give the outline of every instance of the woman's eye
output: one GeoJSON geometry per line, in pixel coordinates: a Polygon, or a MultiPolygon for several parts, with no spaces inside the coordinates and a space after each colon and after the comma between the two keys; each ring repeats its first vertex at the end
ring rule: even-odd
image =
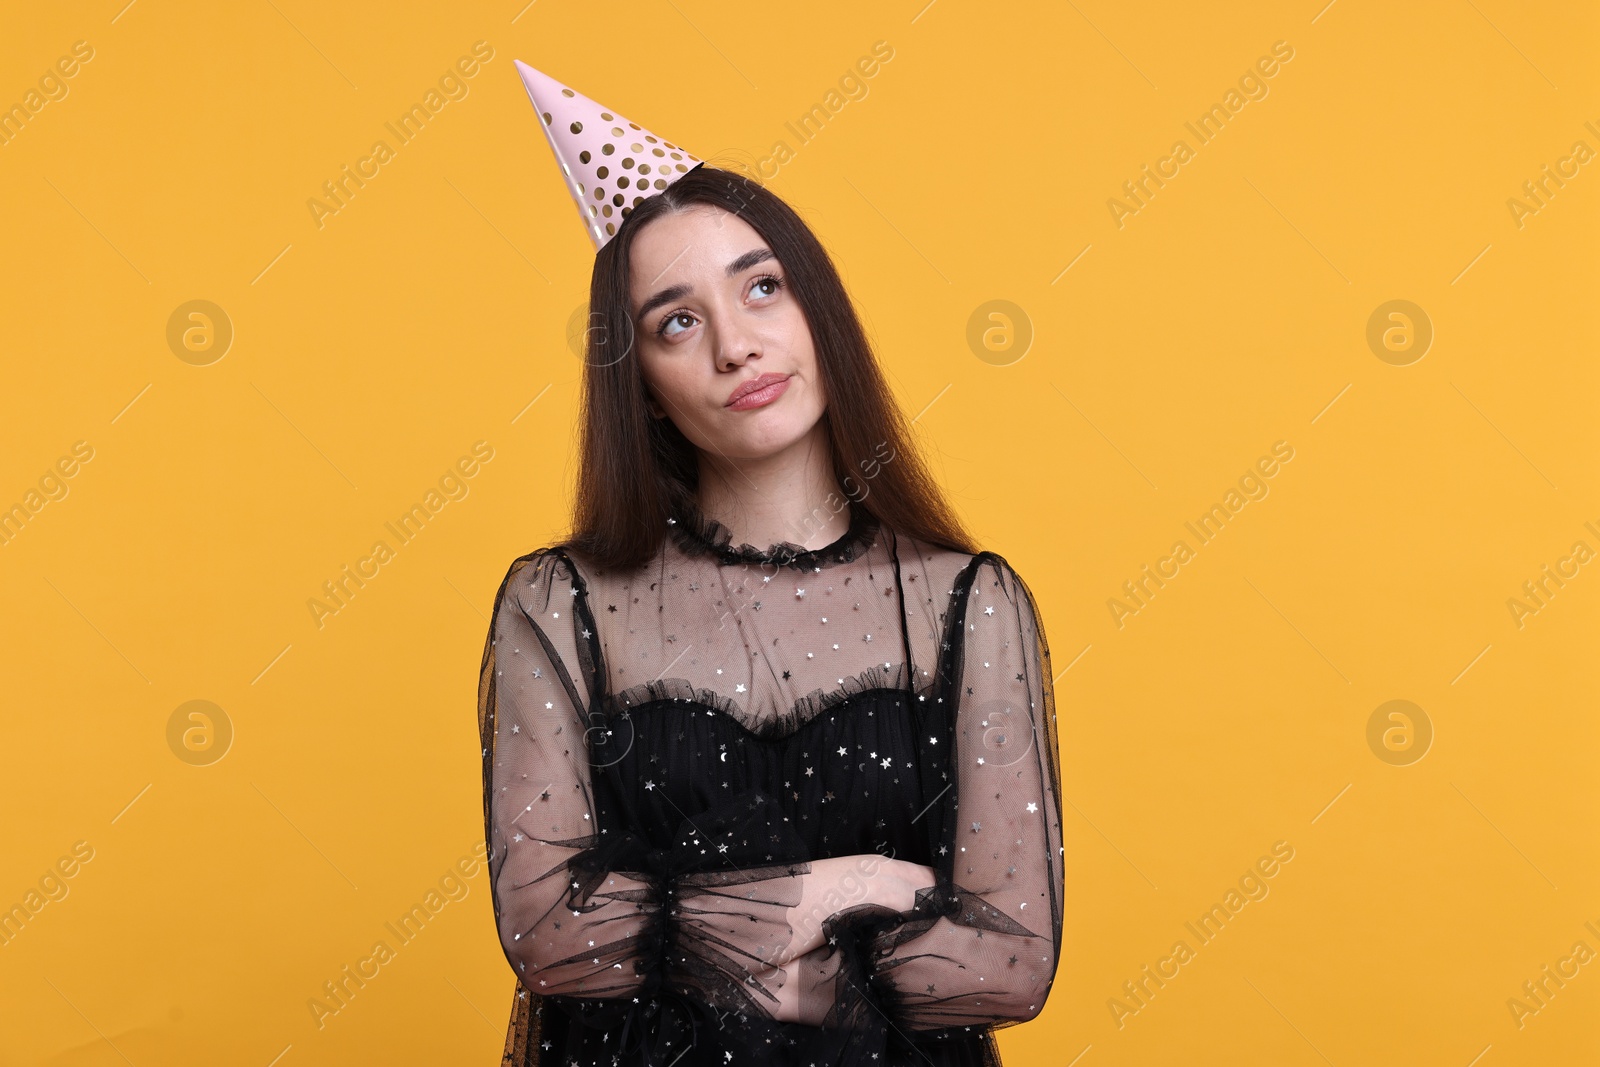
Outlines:
{"type": "MultiPolygon", "coordinates": [[[[695,324],[696,320],[693,314],[686,311],[679,311],[663,319],[656,331],[658,337],[669,338],[687,330],[695,324]],[[684,327],[680,330],[670,329],[676,322],[684,327]]],[[[776,295],[784,286],[783,280],[775,276],[764,276],[753,281],[751,288],[752,294],[761,297],[770,297],[776,295]]]]}
{"type": "Polygon", "coordinates": [[[686,312],[680,312],[666,318],[657,332],[659,336],[670,337],[681,331],[669,331],[670,326],[683,320],[690,320],[684,327],[685,330],[693,325],[693,316],[686,312]]]}

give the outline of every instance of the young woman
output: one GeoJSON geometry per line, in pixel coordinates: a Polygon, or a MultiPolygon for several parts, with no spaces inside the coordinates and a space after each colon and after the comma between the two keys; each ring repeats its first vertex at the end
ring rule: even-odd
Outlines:
{"type": "Polygon", "coordinates": [[[840,279],[816,237],[783,201],[741,176],[700,164],[625,207],[594,262],[574,523],[567,538],[514,560],[498,591],[478,689],[489,869],[500,940],[519,982],[505,1062],[520,1065],[999,1064],[991,1030],[1035,1017],[1043,1007],[1059,961],[1063,884],[1055,717],[1048,648],[1029,588],[1000,555],[975,550],[918,457],[840,279]]]}

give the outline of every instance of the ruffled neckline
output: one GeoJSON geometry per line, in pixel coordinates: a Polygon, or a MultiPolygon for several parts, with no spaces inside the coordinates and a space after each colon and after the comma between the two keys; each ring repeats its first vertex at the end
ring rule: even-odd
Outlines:
{"type": "Polygon", "coordinates": [[[732,545],[732,531],[720,522],[704,515],[693,502],[680,508],[676,516],[669,518],[669,530],[676,543],[690,556],[711,556],[726,564],[750,563],[767,564],[805,569],[850,561],[860,556],[873,542],[881,524],[876,516],[852,500],[850,504],[850,525],[844,534],[830,544],[812,550],[791,542],[781,541],[764,549],[748,544],[732,545]]]}

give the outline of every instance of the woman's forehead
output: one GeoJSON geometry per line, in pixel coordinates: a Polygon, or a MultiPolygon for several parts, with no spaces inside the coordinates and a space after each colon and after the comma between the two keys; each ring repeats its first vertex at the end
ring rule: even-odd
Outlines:
{"type": "Polygon", "coordinates": [[[721,277],[735,261],[754,249],[767,249],[768,245],[754,229],[736,214],[710,205],[697,205],[690,210],[658,216],[637,235],[630,250],[630,285],[636,303],[646,289],[693,277],[721,277]]]}

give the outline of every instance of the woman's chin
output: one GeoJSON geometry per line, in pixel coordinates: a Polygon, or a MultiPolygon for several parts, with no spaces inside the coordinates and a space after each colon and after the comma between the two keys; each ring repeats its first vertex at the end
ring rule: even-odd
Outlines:
{"type": "Polygon", "coordinates": [[[752,462],[770,459],[798,446],[803,446],[811,426],[797,427],[779,418],[771,426],[747,427],[748,432],[732,435],[714,443],[710,451],[713,456],[720,455],[729,459],[742,462],[752,462]]]}

